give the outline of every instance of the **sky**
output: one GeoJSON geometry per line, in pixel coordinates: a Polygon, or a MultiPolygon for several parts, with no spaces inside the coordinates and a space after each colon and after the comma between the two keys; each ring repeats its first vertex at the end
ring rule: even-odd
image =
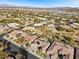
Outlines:
{"type": "Polygon", "coordinates": [[[0,5],[4,4],[13,5],[21,6],[34,7],[79,7],[79,0],[0,0],[0,5]]]}

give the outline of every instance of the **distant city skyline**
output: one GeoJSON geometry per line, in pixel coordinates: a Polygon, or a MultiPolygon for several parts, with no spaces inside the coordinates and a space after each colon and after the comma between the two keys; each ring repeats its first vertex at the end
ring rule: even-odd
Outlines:
{"type": "Polygon", "coordinates": [[[0,3],[0,5],[4,4],[13,5],[21,6],[34,7],[79,7],[79,0],[1,0],[0,3]]]}

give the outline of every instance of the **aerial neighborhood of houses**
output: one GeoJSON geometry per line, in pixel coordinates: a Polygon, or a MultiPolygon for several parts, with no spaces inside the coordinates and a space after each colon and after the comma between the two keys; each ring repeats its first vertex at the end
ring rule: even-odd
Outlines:
{"type": "MultiPolygon", "coordinates": [[[[36,8],[0,8],[0,58],[3,59],[3,58],[6,59],[27,59],[25,58],[26,56],[21,54],[17,49],[18,48],[13,48],[11,45],[13,44],[18,47],[19,47],[24,50],[36,57],[36,59],[79,59],[79,16],[78,12],[79,14],[79,9],[73,8],[65,8],[65,11],[62,7],[61,9],[57,8],[48,9],[44,8],[46,9],[36,8]],[[15,50],[17,51],[14,51],[15,50]]],[[[31,59],[35,59],[33,58],[31,57],[31,59]]]]}

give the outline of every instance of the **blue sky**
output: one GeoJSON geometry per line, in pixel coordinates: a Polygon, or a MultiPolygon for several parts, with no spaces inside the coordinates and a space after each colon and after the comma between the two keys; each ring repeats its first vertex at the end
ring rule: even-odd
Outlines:
{"type": "Polygon", "coordinates": [[[37,7],[79,7],[79,0],[0,0],[0,4],[6,4],[13,5],[24,6],[37,7]]]}

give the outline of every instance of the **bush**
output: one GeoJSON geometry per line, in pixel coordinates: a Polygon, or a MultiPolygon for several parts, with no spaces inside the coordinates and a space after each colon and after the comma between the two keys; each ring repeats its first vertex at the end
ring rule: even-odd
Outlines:
{"type": "Polygon", "coordinates": [[[70,45],[74,47],[76,46],[75,40],[70,36],[63,36],[65,40],[63,41],[70,45]]]}

